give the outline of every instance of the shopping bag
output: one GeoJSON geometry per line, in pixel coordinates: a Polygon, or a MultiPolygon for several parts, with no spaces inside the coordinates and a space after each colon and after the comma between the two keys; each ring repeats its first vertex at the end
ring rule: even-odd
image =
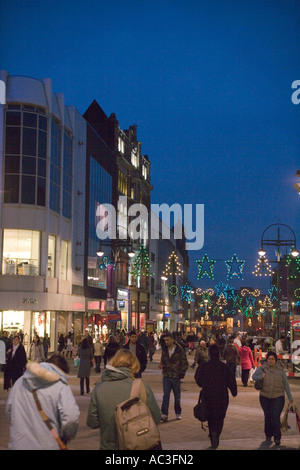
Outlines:
{"type": "Polygon", "coordinates": [[[300,434],[300,419],[299,412],[296,407],[296,406],[289,403],[287,406],[282,419],[281,422],[281,427],[282,431],[287,432],[291,434],[300,434]]]}
{"type": "Polygon", "coordinates": [[[79,361],[80,361],[79,357],[75,357],[74,360],[74,366],[77,367],[79,366],[79,361]]]}

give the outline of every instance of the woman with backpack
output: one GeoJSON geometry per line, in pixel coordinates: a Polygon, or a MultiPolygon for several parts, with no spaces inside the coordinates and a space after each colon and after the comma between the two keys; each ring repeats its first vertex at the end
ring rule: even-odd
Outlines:
{"type": "MultiPolygon", "coordinates": [[[[88,411],[87,424],[90,428],[95,429],[100,428],[100,450],[115,450],[119,448],[118,438],[114,418],[116,407],[130,397],[134,376],[140,370],[140,364],[135,354],[128,350],[120,349],[112,358],[101,376],[101,381],[97,383],[93,391],[88,411]]],[[[156,424],[160,422],[161,415],[160,410],[153,393],[151,389],[146,383],[142,382],[140,397],[146,404],[156,424]]]]}

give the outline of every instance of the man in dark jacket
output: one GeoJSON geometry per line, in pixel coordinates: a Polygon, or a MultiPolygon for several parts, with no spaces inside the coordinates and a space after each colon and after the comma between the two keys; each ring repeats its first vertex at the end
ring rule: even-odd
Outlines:
{"type": "Polygon", "coordinates": [[[219,444],[219,437],[223,428],[224,421],[229,401],[228,388],[231,392],[232,396],[237,396],[237,386],[235,377],[230,370],[227,365],[220,360],[220,352],[217,344],[212,344],[209,348],[209,354],[210,360],[201,364],[196,371],[195,376],[196,383],[202,388],[200,395],[202,400],[205,404],[208,418],[209,435],[211,440],[212,448],[216,449],[219,444]]]}
{"type": "Polygon", "coordinates": [[[171,333],[166,333],[164,337],[166,348],[162,349],[161,361],[158,368],[162,369],[163,379],[163,400],[161,409],[163,422],[168,420],[168,413],[170,396],[171,390],[173,390],[174,396],[174,410],[175,408],[176,419],[181,419],[181,391],[180,389],[181,381],[184,377],[189,365],[185,352],[181,346],[175,342],[171,333]]]}
{"type": "Polygon", "coordinates": [[[123,349],[128,349],[136,355],[140,363],[140,371],[136,374],[135,375],[136,378],[140,378],[142,373],[143,373],[146,368],[147,364],[147,355],[144,345],[139,342],[137,342],[137,335],[135,331],[131,331],[128,335],[129,336],[129,340],[123,347],[123,349]]]}

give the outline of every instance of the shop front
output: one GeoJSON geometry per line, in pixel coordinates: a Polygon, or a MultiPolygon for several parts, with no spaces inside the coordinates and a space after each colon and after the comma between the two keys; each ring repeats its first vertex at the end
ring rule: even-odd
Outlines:
{"type": "Polygon", "coordinates": [[[73,316],[74,312],[70,307],[84,308],[84,299],[75,299],[71,296],[62,296],[45,293],[35,293],[24,298],[21,293],[17,292],[12,295],[5,293],[0,293],[0,304],[2,308],[0,311],[0,331],[7,331],[9,336],[19,333],[23,341],[26,352],[28,352],[35,333],[42,339],[47,335],[50,340],[50,345],[49,352],[53,352],[57,350],[57,344],[58,338],[61,333],[65,335],[73,329],[73,316]]]}
{"type": "Polygon", "coordinates": [[[84,316],[84,321],[82,333],[80,340],[81,340],[84,334],[84,331],[88,331],[92,337],[94,342],[100,334],[100,339],[105,342],[108,336],[108,325],[106,311],[106,301],[97,299],[86,299],[86,312],[84,316]]]}

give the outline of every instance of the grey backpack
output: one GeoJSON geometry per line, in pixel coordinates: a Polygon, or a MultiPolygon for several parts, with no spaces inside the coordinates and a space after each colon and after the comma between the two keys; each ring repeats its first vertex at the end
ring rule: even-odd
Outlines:
{"type": "Polygon", "coordinates": [[[118,441],[118,450],[147,450],[151,449],[160,443],[160,434],[158,428],[146,403],[147,396],[145,387],[141,379],[134,379],[133,382],[130,397],[116,406],[114,418],[118,441]]]}

